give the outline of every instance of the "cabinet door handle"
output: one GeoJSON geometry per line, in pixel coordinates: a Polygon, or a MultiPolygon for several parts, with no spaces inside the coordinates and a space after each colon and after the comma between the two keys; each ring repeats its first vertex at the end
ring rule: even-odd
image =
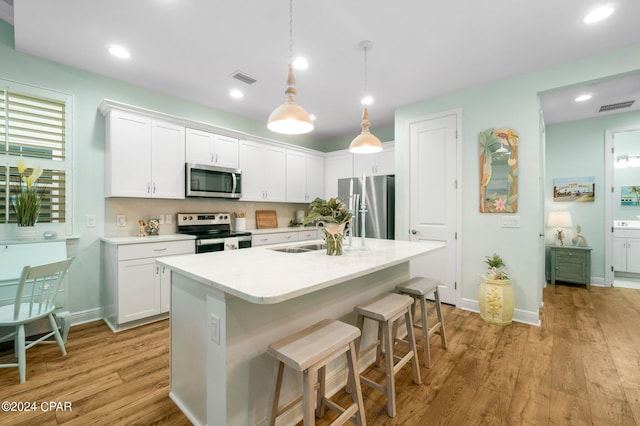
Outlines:
{"type": "Polygon", "coordinates": [[[154,181],[153,186],[153,194],[157,193],[156,192],[156,185],[154,181]]]}
{"type": "Polygon", "coordinates": [[[167,250],[166,246],[165,248],[163,248],[153,249],[154,252],[162,252],[167,250]]]}
{"type": "Polygon", "coordinates": [[[150,184],[151,183],[147,182],[147,193],[149,194],[151,193],[150,184]]]}

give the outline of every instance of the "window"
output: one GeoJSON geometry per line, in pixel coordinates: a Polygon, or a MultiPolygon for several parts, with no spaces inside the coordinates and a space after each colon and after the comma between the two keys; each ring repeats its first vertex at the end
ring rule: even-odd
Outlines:
{"type": "Polygon", "coordinates": [[[26,166],[28,176],[32,168],[38,166],[44,170],[36,185],[42,202],[37,224],[47,224],[48,229],[56,229],[60,232],[71,233],[68,214],[71,210],[68,183],[70,182],[71,166],[68,136],[70,127],[68,118],[71,104],[71,97],[65,94],[0,80],[0,224],[16,223],[15,213],[11,203],[12,186],[19,182],[18,161],[21,160],[26,166]]]}

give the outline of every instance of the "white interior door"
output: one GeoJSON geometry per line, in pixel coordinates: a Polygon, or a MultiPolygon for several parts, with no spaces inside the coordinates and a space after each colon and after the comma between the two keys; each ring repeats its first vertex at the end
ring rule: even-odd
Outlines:
{"type": "Polygon", "coordinates": [[[411,262],[411,274],[425,276],[440,280],[443,284],[439,291],[441,302],[457,305],[457,280],[459,268],[458,263],[458,243],[457,236],[459,217],[459,198],[457,185],[459,156],[457,139],[458,113],[454,112],[409,123],[410,151],[410,239],[414,241],[439,241],[445,243],[445,248],[411,262]]]}

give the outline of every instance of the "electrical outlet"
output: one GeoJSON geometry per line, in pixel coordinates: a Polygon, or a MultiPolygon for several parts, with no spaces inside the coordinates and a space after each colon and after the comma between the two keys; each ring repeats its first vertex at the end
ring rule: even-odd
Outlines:
{"type": "Polygon", "coordinates": [[[216,315],[212,313],[210,315],[210,340],[219,345],[220,343],[220,318],[216,315]]]}
{"type": "Polygon", "coordinates": [[[124,215],[117,215],[116,218],[116,224],[118,227],[122,227],[126,226],[126,216],[124,215]]]}
{"type": "Polygon", "coordinates": [[[165,217],[165,224],[169,225],[173,223],[173,215],[171,214],[166,214],[165,217]]]}
{"type": "Polygon", "coordinates": [[[96,227],[96,215],[87,215],[86,218],[86,227],[90,228],[91,227],[96,227]]]}
{"type": "Polygon", "coordinates": [[[164,215],[159,215],[158,218],[158,222],[160,225],[164,225],[165,223],[165,219],[164,215]]]}

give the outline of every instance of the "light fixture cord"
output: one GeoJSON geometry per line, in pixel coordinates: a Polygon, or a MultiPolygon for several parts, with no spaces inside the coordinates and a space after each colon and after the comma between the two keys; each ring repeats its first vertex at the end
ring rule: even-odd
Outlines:
{"type": "Polygon", "coordinates": [[[289,63],[290,65],[293,61],[293,0],[290,0],[289,21],[289,25],[290,29],[289,34],[290,41],[289,58],[289,63]]]}
{"type": "Polygon", "coordinates": [[[363,51],[364,49],[364,96],[368,96],[367,90],[368,86],[368,80],[367,61],[367,52],[368,48],[364,46],[363,51]]]}

